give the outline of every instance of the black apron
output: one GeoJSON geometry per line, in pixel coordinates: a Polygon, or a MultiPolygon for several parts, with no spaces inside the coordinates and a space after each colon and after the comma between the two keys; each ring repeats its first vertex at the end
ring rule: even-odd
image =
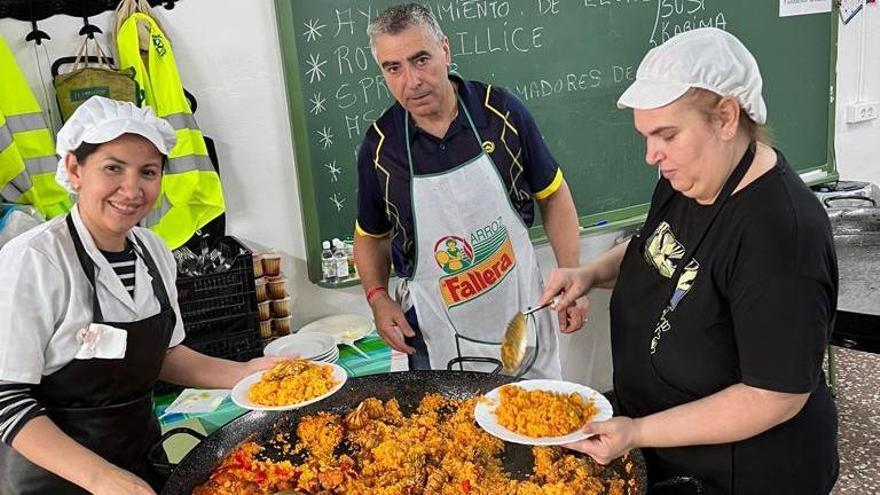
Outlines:
{"type": "MultiPolygon", "coordinates": [[[[35,389],[36,398],[47,410],[48,417],[67,435],[106,460],[143,478],[159,492],[165,481],[146,459],[147,450],[160,437],[160,429],[152,408],[152,391],[159,374],[176,322],[176,318],[159,271],[152,257],[140,239],[135,238],[152,280],[152,288],[160,303],[160,311],[155,315],[135,322],[109,322],[104,320],[99,301],[93,292],[93,322],[106,324],[127,331],[127,349],[123,359],[75,359],[55,373],[44,377],[35,389]]],[[[0,495],[45,494],[78,494],[86,492],[77,486],[35,465],[6,445],[0,445],[0,495]]],[[[66,220],[80,263],[91,285],[95,289],[95,265],[83,246],[72,219],[69,215],[66,220]]]]}
{"type": "MultiPolygon", "coordinates": [[[[661,278],[654,268],[645,261],[642,252],[648,236],[656,230],[662,220],[664,208],[678,192],[674,192],[654,209],[655,215],[650,215],[640,233],[630,243],[621,265],[620,275],[611,299],[612,348],[614,367],[614,389],[620,412],[626,416],[641,417],[701,398],[667,381],[655,366],[652,346],[663,346],[662,340],[655,341],[655,321],[646,324],[641,319],[637,327],[624,313],[641,298],[645,283],[651,283],[655,301],[666,307],[673,303],[677,282],[721,211],[753,162],[756,144],[752,142],[745,154],[728,178],[695,236],[690,237],[696,241],[689,246],[669,279],[661,278]],[[629,385],[638,382],[637,391],[629,385]]],[[[673,476],[713,473],[723,480],[730,470],[729,445],[711,445],[668,449],[643,449],[648,469],[649,486],[673,476]]],[[[659,320],[663,307],[657,310],[654,318],[659,320]]],[[[730,493],[729,485],[725,487],[724,493],[730,493]]]]}

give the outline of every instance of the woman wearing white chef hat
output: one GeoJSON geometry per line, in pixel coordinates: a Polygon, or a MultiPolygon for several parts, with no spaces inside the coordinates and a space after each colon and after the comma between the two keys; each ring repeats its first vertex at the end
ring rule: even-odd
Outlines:
{"type": "Polygon", "coordinates": [[[609,311],[617,417],[588,424],[583,431],[592,437],[569,445],[605,463],[636,447],[645,458],[650,494],[675,493],[735,494],[814,495],[830,493],[838,474],[836,409],[823,372],[823,355],[833,328],[838,288],[837,263],[829,220],[823,207],[780,151],[768,144],[761,129],[768,119],[758,61],[736,36],[716,28],[702,28],[679,34],[645,54],[634,81],[616,102],[620,108],[632,108],[635,130],[645,138],[645,160],[661,172],[645,222],[635,237],[577,268],[555,270],[539,305],[562,293],[555,307],[560,312],[593,287],[614,287],[609,311]]]}
{"type": "Polygon", "coordinates": [[[151,392],[157,378],[179,384],[215,388],[230,388],[241,378],[272,365],[278,358],[259,358],[243,364],[202,355],[180,344],[185,336],[175,289],[176,266],[172,254],[157,235],[136,225],[151,209],[160,192],[164,162],[176,139],[174,128],[147,108],[94,96],[79,107],[58,134],[57,151],[60,156],[57,181],[77,195],[77,203],[69,215],[51,220],[11,240],[0,253],[0,390],[0,494],[129,493],[150,494],[164,482],[144,461],[147,449],[159,436],[159,427],[152,411],[151,392]]]}

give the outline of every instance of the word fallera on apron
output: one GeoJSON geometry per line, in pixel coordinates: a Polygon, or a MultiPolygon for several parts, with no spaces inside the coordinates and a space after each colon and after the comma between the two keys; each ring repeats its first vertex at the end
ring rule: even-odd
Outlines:
{"type": "MultiPolygon", "coordinates": [[[[416,263],[412,277],[404,282],[416,311],[433,369],[445,369],[452,359],[460,357],[488,357],[500,360],[500,346],[508,321],[518,312],[536,303],[542,294],[543,286],[535,252],[526,227],[511,203],[495,164],[480,144],[481,153],[473,159],[440,174],[415,175],[410,147],[409,118],[407,113],[405,124],[407,149],[411,179],[411,190],[416,252],[416,263]]],[[[536,352],[525,377],[561,379],[561,367],[558,352],[558,342],[551,310],[535,313],[529,324],[530,345],[536,352]]],[[[459,106],[467,118],[477,143],[482,143],[465,105],[459,99],[459,106]]],[[[492,368],[468,363],[463,369],[487,371],[492,368]]]]}
{"type": "MultiPolygon", "coordinates": [[[[105,322],[97,296],[93,292],[93,323],[103,323],[127,332],[127,349],[122,359],[75,359],[55,373],[44,377],[35,389],[35,396],[47,410],[48,417],[66,434],[104,459],[145,479],[158,490],[164,482],[160,474],[153,470],[146,459],[147,450],[160,435],[158,423],[152,410],[152,388],[158,377],[175,326],[176,318],[158,268],[144,244],[136,238],[140,253],[147,267],[154,293],[160,303],[159,313],[141,320],[130,322],[105,322]]],[[[0,493],[7,495],[42,494],[78,494],[86,492],[73,484],[33,464],[8,446],[0,445],[0,493]]],[[[72,219],[69,215],[67,223],[81,265],[91,285],[95,288],[95,265],[83,246],[72,219]]]]}

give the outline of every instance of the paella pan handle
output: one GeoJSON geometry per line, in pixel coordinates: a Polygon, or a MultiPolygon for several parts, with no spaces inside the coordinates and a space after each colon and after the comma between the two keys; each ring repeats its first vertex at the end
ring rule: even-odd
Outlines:
{"type": "Polygon", "coordinates": [[[876,202],[873,198],[857,195],[844,195],[838,196],[827,197],[822,200],[826,208],[835,208],[831,203],[835,201],[850,200],[858,200],[868,202],[873,206],[877,206],[876,202]]]}
{"type": "MultiPolygon", "coordinates": [[[[487,357],[475,356],[465,356],[463,357],[457,357],[451,360],[447,364],[447,370],[452,371],[454,366],[467,362],[474,362],[494,364],[497,366],[492,371],[488,372],[491,376],[498,376],[503,368],[503,364],[499,359],[487,357]]],[[[521,379],[524,375],[531,367],[535,360],[536,356],[532,356],[527,365],[521,366],[519,371],[516,374],[512,375],[514,379],[521,379]]]]}
{"type": "Polygon", "coordinates": [[[688,493],[692,493],[696,495],[704,495],[703,485],[699,479],[689,476],[676,476],[656,483],[651,486],[650,492],[653,493],[658,490],[663,490],[655,493],[666,493],[669,489],[668,493],[681,493],[680,488],[687,486],[693,487],[693,491],[688,493]]]}
{"type": "Polygon", "coordinates": [[[181,434],[185,434],[193,437],[200,441],[204,440],[206,436],[199,432],[190,428],[184,427],[177,427],[167,431],[158,439],[152,444],[147,452],[147,461],[160,471],[170,472],[176,465],[167,461],[162,449],[164,442],[174,436],[181,434]]]}
{"type": "Polygon", "coordinates": [[[467,362],[488,363],[496,365],[496,368],[489,372],[492,375],[498,375],[503,368],[503,365],[500,360],[488,357],[472,356],[466,356],[464,357],[457,357],[451,360],[447,364],[447,370],[452,371],[455,365],[467,362]]]}

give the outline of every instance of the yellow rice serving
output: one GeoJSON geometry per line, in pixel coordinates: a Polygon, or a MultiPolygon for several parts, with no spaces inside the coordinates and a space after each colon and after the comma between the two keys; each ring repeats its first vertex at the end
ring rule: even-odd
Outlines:
{"type": "Polygon", "coordinates": [[[339,383],[333,377],[333,368],[328,365],[305,361],[295,360],[282,362],[263,374],[260,381],[253,384],[248,392],[248,399],[257,404],[267,406],[284,406],[297,404],[324,395],[339,383]]]}
{"type": "Polygon", "coordinates": [[[499,391],[500,403],[495,411],[498,423],[513,432],[530,437],[551,437],[567,435],[583,427],[598,412],[592,400],[585,400],[580,394],[574,393],[569,394],[540,390],[527,390],[515,385],[506,385],[499,391]]]}

